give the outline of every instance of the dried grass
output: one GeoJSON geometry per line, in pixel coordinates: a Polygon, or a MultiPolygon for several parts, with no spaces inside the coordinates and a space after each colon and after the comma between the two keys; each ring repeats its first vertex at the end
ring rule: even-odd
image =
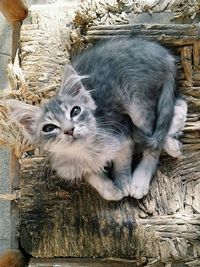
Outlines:
{"type": "Polygon", "coordinates": [[[48,86],[41,91],[35,92],[31,92],[25,80],[24,74],[22,70],[19,65],[18,55],[17,53],[14,64],[9,63],[8,68],[8,75],[10,83],[12,90],[5,89],[0,95],[0,129],[1,127],[0,136],[0,145],[8,146],[14,149],[17,157],[20,158],[24,152],[30,151],[34,148],[28,141],[24,136],[22,130],[10,117],[7,110],[6,105],[6,99],[17,99],[21,101],[25,102],[29,104],[39,105],[47,99],[51,98],[55,93],[51,93],[51,87],[48,86]]]}
{"type": "Polygon", "coordinates": [[[174,19],[187,18],[194,19],[196,15],[200,12],[200,4],[198,0],[114,0],[110,1],[106,0],[84,0],[76,12],[75,21],[75,26],[80,26],[86,28],[89,26],[117,24],[128,24],[129,20],[127,15],[130,13],[136,14],[144,12],[149,12],[150,14],[154,12],[160,12],[169,11],[174,13],[174,19]]]}

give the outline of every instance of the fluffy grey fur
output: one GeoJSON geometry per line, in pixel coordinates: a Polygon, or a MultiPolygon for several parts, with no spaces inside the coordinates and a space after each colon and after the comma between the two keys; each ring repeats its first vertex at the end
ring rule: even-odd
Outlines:
{"type": "Polygon", "coordinates": [[[179,156],[180,152],[179,142],[175,139],[176,134],[182,130],[186,118],[187,108],[185,101],[178,99],[175,84],[176,69],[174,57],[163,47],[156,43],[128,37],[126,38],[116,38],[100,42],[94,47],[79,55],[72,62],[72,66],[66,66],[62,85],[58,95],[42,107],[31,106],[15,100],[8,101],[9,110],[16,121],[21,124],[33,143],[39,146],[48,153],[54,168],[60,176],[70,180],[84,175],[87,180],[100,194],[104,198],[108,200],[118,200],[127,195],[140,199],[148,193],[151,178],[156,168],[161,150],[164,147],[168,153],[174,156],[179,156]],[[135,142],[143,147],[143,157],[133,173],[131,168],[135,142]],[[112,162],[112,171],[114,182],[107,177],[105,167],[112,162]],[[183,115],[179,116],[179,108],[183,115]]]}

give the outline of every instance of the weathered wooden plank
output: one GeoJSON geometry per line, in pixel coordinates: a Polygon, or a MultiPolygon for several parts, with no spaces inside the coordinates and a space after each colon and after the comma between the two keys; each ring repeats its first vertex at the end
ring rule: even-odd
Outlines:
{"type": "Polygon", "coordinates": [[[109,30],[139,30],[144,31],[148,30],[166,31],[170,32],[170,30],[178,32],[184,32],[184,35],[193,35],[194,33],[198,34],[198,30],[199,26],[196,24],[153,24],[149,24],[145,23],[143,24],[133,24],[113,25],[103,25],[93,26],[89,27],[89,31],[109,30]]]}
{"type": "Polygon", "coordinates": [[[119,202],[109,202],[104,200],[91,188],[82,181],[75,184],[68,184],[53,175],[49,177],[45,175],[45,169],[48,170],[47,162],[42,158],[26,158],[21,161],[21,224],[22,230],[21,243],[28,253],[38,257],[68,256],[75,257],[115,257],[129,259],[154,258],[159,257],[163,263],[168,259],[176,261],[194,259],[195,255],[190,253],[192,246],[199,247],[200,225],[199,187],[200,167],[197,161],[200,156],[200,152],[185,151],[183,158],[178,160],[174,160],[164,157],[161,162],[161,166],[152,184],[149,195],[141,201],[136,201],[130,197],[119,202]],[[185,213],[188,207],[192,207],[190,213],[185,213]],[[175,245],[181,240],[182,248],[175,245]],[[196,215],[191,211],[196,209],[196,215]]]}
{"type": "MultiPolygon", "coordinates": [[[[154,41],[158,41],[171,46],[180,46],[191,45],[194,43],[195,39],[191,37],[186,36],[182,38],[176,37],[167,36],[163,34],[150,35],[146,36],[148,35],[146,33],[134,35],[134,32],[133,35],[134,36],[139,38],[143,38],[154,41]]],[[[118,36],[116,35],[103,35],[105,36],[99,35],[97,34],[89,36],[88,35],[85,39],[89,42],[96,42],[101,40],[106,39],[112,38],[118,36]]],[[[128,36],[126,35],[119,35],[122,37],[128,36]]]]}
{"type": "Polygon", "coordinates": [[[196,24],[192,25],[184,24],[129,24],[125,25],[103,25],[93,26],[88,29],[86,38],[90,41],[96,41],[100,39],[106,38],[110,38],[114,36],[123,36],[130,35],[140,37],[146,37],[144,38],[160,41],[167,44],[181,46],[194,44],[195,40],[199,38],[199,28],[196,24]]]}
{"type": "Polygon", "coordinates": [[[141,35],[147,31],[148,31],[148,35],[152,36],[156,36],[161,33],[161,29],[163,35],[180,38],[185,37],[183,36],[187,37],[191,36],[193,39],[197,37],[196,32],[197,31],[193,31],[187,32],[183,29],[177,30],[172,29],[174,28],[168,29],[162,29],[162,27],[159,29],[155,30],[146,28],[145,30],[141,29],[138,29],[134,27],[131,29],[117,29],[119,30],[113,29],[107,29],[89,30],[87,33],[88,36],[93,35],[103,36],[110,35],[130,35],[128,34],[137,35],[141,35]]]}
{"type": "MultiPolygon", "coordinates": [[[[29,267],[43,267],[41,266],[48,267],[55,267],[53,266],[60,267],[135,267],[139,266],[134,262],[136,261],[130,261],[122,259],[94,259],[96,260],[90,259],[81,259],[83,258],[77,259],[38,259],[32,258],[29,264],[29,267]]],[[[166,264],[158,264],[157,265],[155,261],[152,261],[152,266],[157,267],[167,267],[166,264]]],[[[177,263],[172,266],[174,267],[185,267],[187,266],[183,263],[177,263]]],[[[169,267],[172,265],[168,265],[169,267]]]]}
{"type": "Polygon", "coordinates": [[[14,2],[11,0],[1,0],[0,3],[0,10],[11,24],[17,21],[21,21],[25,19],[27,17],[28,13],[28,9],[27,2],[23,0],[17,0],[14,2]]]}
{"type": "Polygon", "coordinates": [[[194,44],[193,57],[194,65],[196,68],[199,67],[200,55],[200,42],[195,42],[194,44]]]}

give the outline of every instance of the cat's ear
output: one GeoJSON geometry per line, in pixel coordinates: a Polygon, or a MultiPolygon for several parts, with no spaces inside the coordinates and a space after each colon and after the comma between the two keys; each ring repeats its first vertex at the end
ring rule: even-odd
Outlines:
{"type": "Polygon", "coordinates": [[[80,97],[83,102],[87,103],[88,106],[93,110],[95,110],[96,106],[94,101],[90,94],[84,87],[81,81],[86,78],[89,78],[89,76],[81,76],[76,72],[72,66],[68,65],[65,68],[61,88],[59,92],[59,95],[68,95],[73,97],[78,96],[80,97]]]}
{"type": "Polygon", "coordinates": [[[61,88],[59,92],[60,95],[65,95],[65,94],[69,95],[74,96],[78,95],[84,89],[83,85],[81,81],[82,79],[87,77],[89,76],[80,76],[74,69],[71,65],[66,65],[65,69],[64,70],[64,75],[62,81],[61,88]]]}
{"type": "Polygon", "coordinates": [[[33,126],[36,118],[40,110],[40,108],[36,106],[30,105],[20,101],[12,99],[6,101],[6,105],[11,116],[14,120],[18,124],[23,127],[25,133],[30,137],[33,133],[33,126]]]}

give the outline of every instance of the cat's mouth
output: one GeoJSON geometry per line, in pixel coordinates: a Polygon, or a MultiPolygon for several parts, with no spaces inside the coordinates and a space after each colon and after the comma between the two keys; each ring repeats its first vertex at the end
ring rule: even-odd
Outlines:
{"type": "Polygon", "coordinates": [[[73,143],[79,140],[81,137],[80,135],[74,134],[75,135],[70,135],[72,136],[68,137],[70,142],[73,143]]]}

